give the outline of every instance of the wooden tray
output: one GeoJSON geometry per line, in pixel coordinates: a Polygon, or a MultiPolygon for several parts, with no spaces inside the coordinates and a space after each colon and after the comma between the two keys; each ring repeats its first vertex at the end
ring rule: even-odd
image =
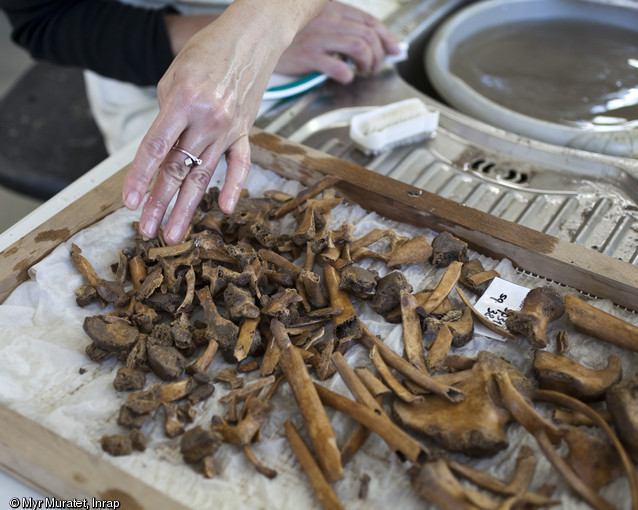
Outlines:
{"type": "MultiPolygon", "coordinates": [[[[251,137],[253,162],[280,175],[310,185],[328,174],[341,178],[336,187],[346,199],[389,218],[439,231],[446,230],[463,239],[476,251],[495,258],[508,257],[518,268],[612,301],[633,310],[638,310],[638,267],[515,224],[429,193],[277,136],[255,129],[251,137]]],[[[126,509],[184,508],[178,501],[168,500],[166,496],[107,462],[91,455],[82,449],[5,406],[0,405],[0,468],[42,491],[59,498],[85,498],[119,499],[126,509]]],[[[21,283],[27,280],[29,268],[74,234],[121,207],[120,190],[127,168],[123,169],[97,188],[92,190],[0,253],[0,303],[21,283]]]]}

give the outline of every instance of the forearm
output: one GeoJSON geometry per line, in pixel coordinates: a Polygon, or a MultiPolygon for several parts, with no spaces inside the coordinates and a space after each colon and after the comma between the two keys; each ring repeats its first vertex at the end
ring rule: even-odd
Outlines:
{"type": "Polygon", "coordinates": [[[0,0],[0,7],[6,12],[13,27],[12,37],[15,42],[26,49],[36,60],[45,60],[59,64],[91,69],[103,75],[142,85],[155,85],[171,62],[173,55],[164,21],[166,12],[139,8],[115,2],[100,0],[70,1],[65,0],[0,0]]]}

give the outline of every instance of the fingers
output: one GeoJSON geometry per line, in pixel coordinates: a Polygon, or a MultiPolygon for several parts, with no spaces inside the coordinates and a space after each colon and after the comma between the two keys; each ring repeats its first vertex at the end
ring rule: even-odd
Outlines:
{"type": "Polygon", "coordinates": [[[165,193],[160,204],[156,202],[151,202],[152,191],[145,207],[149,207],[149,216],[162,209],[161,215],[163,216],[170,201],[179,188],[179,194],[166,223],[164,231],[164,239],[169,244],[175,244],[181,241],[199,204],[207,189],[219,161],[220,156],[215,146],[210,146],[201,154],[202,165],[190,167],[184,179],[179,183],[179,175],[170,175],[166,172],[160,171],[158,179],[162,178],[164,182],[158,189],[160,193],[165,193]],[[168,202],[164,201],[170,193],[172,188],[172,193],[168,202]]]}
{"type": "Polygon", "coordinates": [[[174,117],[169,121],[160,113],[141,142],[124,182],[122,190],[122,197],[125,206],[130,209],[136,209],[140,204],[157,169],[166,158],[179,135],[184,129],[186,125],[185,119],[178,117],[174,117]]]}
{"type": "Polygon", "coordinates": [[[345,5],[346,11],[341,15],[345,18],[364,25],[371,29],[379,39],[385,53],[395,54],[400,51],[399,42],[389,29],[377,18],[365,12],[350,6],[345,5]]]}
{"type": "Polygon", "coordinates": [[[199,188],[205,189],[215,169],[219,158],[215,159],[213,151],[207,151],[200,155],[202,151],[202,142],[197,142],[186,130],[182,135],[178,143],[180,148],[189,154],[176,150],[171,150],[160,166],[157,176],[141,214],[140,223],[140,232],[145,236],[150,238],[155,236],[170,202],[180,189],[180,197],[176,209],[190,215],[178,219],[178,215],[172,213],[166,225],[165,240],[171,244],[180,240],[203,193],[199,188]],[[202,162],[199,166],[192,159],[200,157],[202,162]],[[197,203],[188,205],[198,194],[197,203]]]}
{"type": "Polygon", "coordinates": [[[248,136],[242,136],[231,146],[226,153],[227,172],[225,182],[220,193],[218,200],[219,207],[224,213],[228,214],[232,213],[237,203],[242,189],[251,168],[251,157],[250,146],[248,136]]]}

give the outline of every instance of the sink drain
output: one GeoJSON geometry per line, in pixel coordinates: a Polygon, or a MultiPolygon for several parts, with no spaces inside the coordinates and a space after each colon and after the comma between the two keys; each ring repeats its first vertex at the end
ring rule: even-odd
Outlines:
{"type": "Polygon", "coordinates": [[[465,169],[481,177],[497,181],[502,181],[523,187],[528,183],[529,177],[527,173],[515,167],[501,166],[490,160],[485,158],[477,158],[472,160],[464,165],[465,169]]]}

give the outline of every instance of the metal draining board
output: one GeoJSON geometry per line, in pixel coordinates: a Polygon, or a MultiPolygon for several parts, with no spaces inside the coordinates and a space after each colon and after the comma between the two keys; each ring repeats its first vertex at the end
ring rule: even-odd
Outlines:
{"type": "Polygon", "coordinates": [[[638,162],[569,149],[531,140],[487,125],[455,111],[414,87],[421,74],[408,72],[422,64],[423,47],[434,24],[467,1],[409,0],[388,21],[391,28],[411,43],[410,58],[400,69],[388,66],[378,75],[357,78],[353,83],[345,87],[330,81],[303,96],[282,102],[257,121],[258,127],[455,201],[633,264],[638,266],[638,162]],[[384,104],[415,96],[440,111],[440,126],[434,139],[401,148],[379,156],[365,156],[349,139],[349,122],[353,115],[384,104]]]}
{"type": "Polygon", "coordinates": [[[609,173],[600,178],[585,178],[582,174],[572,173],[560,168],[542,167],[517,158],[474,146],[444,129],[440,129],[434,139],[404,147],[378,156],[367,156],[352,144],[348,134],[349,118],[367,108],[354,107],[330,111],[313,119],[287,135],[290,139],[422,189],[502,218],[638,265],[638,208],[629,192],[635,192],[633,188],[621,189],[609,173]]]}

